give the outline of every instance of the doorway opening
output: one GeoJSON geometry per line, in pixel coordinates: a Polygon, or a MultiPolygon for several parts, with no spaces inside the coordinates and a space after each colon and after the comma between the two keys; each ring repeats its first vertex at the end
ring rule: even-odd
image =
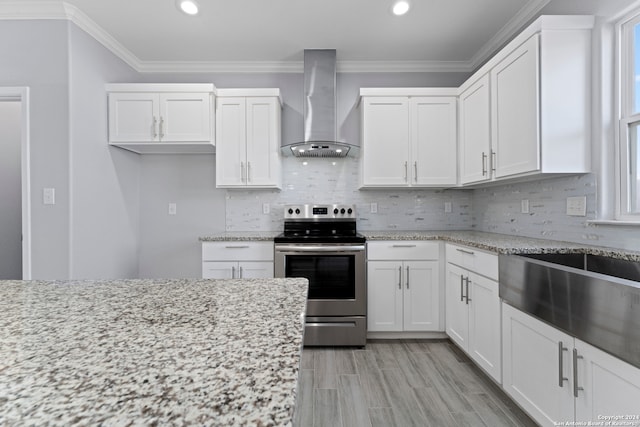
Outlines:
{"type": "Polygon", "coordinates": [[[28,88],[14,88],[0,87],[0,201],[0,269],[0,280],[31,280],[31,220],[29,151],[29,109],[28,88]]]}

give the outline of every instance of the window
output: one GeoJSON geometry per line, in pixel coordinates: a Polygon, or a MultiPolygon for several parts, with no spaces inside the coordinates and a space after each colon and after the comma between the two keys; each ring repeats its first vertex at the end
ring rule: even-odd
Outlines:
{"type": "Polygon", "coordinates": [[[619,99],[620,121],[617,174],[618,179],[617,192],[618,205],[617,219],[640,221],[640,9],[633,15],[628,16],[619,25],[620,67],[619,80],[620,95],[619,99]]]}

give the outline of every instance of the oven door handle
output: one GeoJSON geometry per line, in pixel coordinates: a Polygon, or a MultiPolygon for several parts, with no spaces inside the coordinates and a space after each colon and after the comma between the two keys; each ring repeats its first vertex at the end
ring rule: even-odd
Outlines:
{"type": "Polygon", "coordinates": [[[360,252],[365,250],[364,246],[359,246],[355,245],[355,246],[292,246],[275,246],[275,252],[299,253],[326,252],[360,252]]]}

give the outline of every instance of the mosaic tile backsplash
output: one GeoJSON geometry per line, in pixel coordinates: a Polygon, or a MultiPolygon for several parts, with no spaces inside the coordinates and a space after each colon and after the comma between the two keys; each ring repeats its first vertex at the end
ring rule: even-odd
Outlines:
{"type": "Polygon", "coordinates": [[[357,158],[332,159],[311,159],[283,158],[283,187],[281,191],[261,190],[228,190],[226,194],[226,231],[278,231],[282,229],[284,205],[296,203],[356,203],[359,229],[363,231],[404,230],[476,230],[481,231],[615,247],[631,250],[640,250],[640,229],[636,227],[617,227],[588,224],[597,216],[596,175],[589,174],[502,185],[472,190],[449,189],[445,190],[412,190],[406,189],[358,190],[359,163],[357,158]],[[573,196],[586,196],[587,203],[586,216],[567,216],[566,211],[566,198],[573,196]],[[521,202],[524,198],[529,200],[529,214],[521,214],[521,202]],[[378,213],[370,213],[371,203],[378,203],[378,213]],[[452,211],[445,213],[445,202],[451,203],[452,211]],[[264,214],[262,210],[265,203],[269,205],[270,213],[264,214]]]}
{"type": "Polygon", "coordinates": [[[284,205],[300,203],[355,203],[358,220],[358,229],[365,230],[445,230],[468,229],[472,227],[472,204],[473,192],[468,190],[399,190],[395,189],[379,190],[358,190],[359,163],[357,158],[321,159],[303,159],[288,157],[283,159],[283,187],[281,191],[272,190],[228,190],[226,197],[226,231],[278,231],[282,229],[284,205]],[[378,213],[371,213],[371,203],[378,203],[378,213]],[[263,214],[262,208],[265,203],[269,204],[270,214],[263,214]],[[451,202],[451,213],[445,213],[445,202],[451,202]]]}

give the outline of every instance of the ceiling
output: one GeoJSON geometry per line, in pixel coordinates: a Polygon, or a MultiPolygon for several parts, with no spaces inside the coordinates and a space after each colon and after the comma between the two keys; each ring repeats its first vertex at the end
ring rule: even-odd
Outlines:
{"type": "Polygon", "coordinates": [[[181,14],[174,0],[0,0],[0,18],[51,17],[66,17],[86,30],[139,71],[302,71],[302,50],[313,48],[336,48],[339,71],[472,71],[532,19],[543,13],[598,14],[615,5],[629,3],[631,0],[412,0],[412,7],[408,14],[400,17],[390,14],[391,0],[199,0],[201,13],[194,17],[181,14]]]}

